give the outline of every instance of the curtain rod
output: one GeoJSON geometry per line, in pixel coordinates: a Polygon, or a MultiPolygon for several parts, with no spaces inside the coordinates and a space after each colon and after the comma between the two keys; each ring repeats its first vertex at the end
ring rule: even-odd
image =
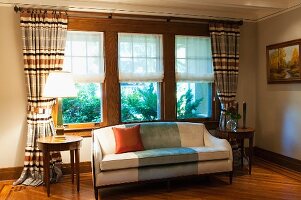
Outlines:
{"type": "Polygon", "coordinates": [[[243,20],[217,19],[209,19],[182,17],[166,16],[146,15],[133,14],[113,13],[96,12],[78,11],[68,11],[68,16],[73,17],[95,18],[101,18],[106,17],[112,19],[141,19],[154,20],[158,20],[162,21],[163,20],[169,22],[188,22],[201,23],[218,22],[223,23],[227,23],[231,24],[231,23],[239,25],[243,25],[243,20]]]}
{"type": "Polygon", "coordinates": [[[117,18],[126,18],[131,19],[129,18],[140,19],[145,19],[162,20],[166,20],[167,22],[186,21],[191,22],[208,23],[212,22],[223,23],[236,24],[240,26],[243,25],[243,20],[218,19],[211,19],[193,18],[183,17],[165,16],[147,15],[131,14],[113,13],[97,12],[77,11],[68,11],[68,8],[64,9],[60,8],[56,9],[56,7],[52,7],[48,6],[47,7],[43,6],[45,8],[32,8],[28,6],[33,6],[33,5],[26,4],[22,4],[27,7],[21,7],[17,5],[14,6],[14,11],[17,12],[21,12],[25,9],[38,9],[54,11],[56,10],[60,11],[64,11],[68,13],[69,16],[79,16],[102,17],[106,17],[110,19],[117,18]]]}
{"type": "Polygon", "coordinates": [[[30,6],[34,6],[32,5],[26,4],[22,4],[26,7],[21,7],[16,5],[14,6],[14,10],[16,13],[21,12],[25,10],[38,9],[42,10],[57,11],[62,11],[66,12],[69,10],[65,9],[62,9],[62,7],[49,6],[45,7],[47,6],[43,6],[43,8],[41,7],[28,7],[30,6]]]}

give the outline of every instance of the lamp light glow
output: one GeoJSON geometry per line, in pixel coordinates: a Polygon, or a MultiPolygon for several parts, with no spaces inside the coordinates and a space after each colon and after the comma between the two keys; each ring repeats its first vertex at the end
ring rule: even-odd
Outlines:
{"type": "Polygon", "coordinates": [[[75,84],[72,77],[72,74],[68,72],[54,71],[56,72],[50,72],[50,73],[46,81],[43,97],[57,98],[62,97],[60,98],[69,97],[75,97],[77,96],[77,92],[75,86],[75,84]]]}
{"type": "Polygon", "coordinates": [[[72,74],[68,72],[58,71],[53,71],[55,72],[50,72],[45,85],[43,93],[43,97],[56,98],[58,98],[58,104],[57,123],[57,127],[56,129],[57,135],[62,135],[64,134],[64,130],[62,112],[62,98],[72,97],[76,97],[77,96],[77,92],[75,86],[75,84],[72,77],[72,74]]]}

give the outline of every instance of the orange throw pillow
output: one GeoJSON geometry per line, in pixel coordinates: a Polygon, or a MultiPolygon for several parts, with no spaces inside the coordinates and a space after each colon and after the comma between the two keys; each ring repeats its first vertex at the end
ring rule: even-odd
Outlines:
{"type": "Polygon", "coordinates": [[[137,125],[137,126],[126,128],[118,128],[114,127],[112,128],[114,133],[116,145],[116,148],[115,153],[118,154],[122,153],[129,152],[144,150],[140,134],[140,125],[137,125]]]}

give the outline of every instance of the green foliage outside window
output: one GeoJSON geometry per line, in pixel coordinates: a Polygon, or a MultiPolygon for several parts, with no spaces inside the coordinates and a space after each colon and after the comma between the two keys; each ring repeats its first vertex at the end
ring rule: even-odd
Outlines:
{"type": "Polygon", "coordinates": [[[154,87],[154,83],[150,83],[148,86],[146,85],[143,87],[137,87],[133,88],[131,93],[127,92],[124,90],[121,91],[121,119],[123,122],[144,121],[150,121],[157,120],[158,118],[158,110],[157,103],[158,97],[154,87]]]}
{"type": "MultiPolygon", "coordinates": [[[[153,82],[147,86],[146,84],[144,87],[135,87],[131,93],[129,93],[124,90],[121,91],[121,117],[123,122],[144,121],[152,121],[158,119],[158,97],[154,87],[153,82]]],[[[177,102],[177,115],[178,119],[184,119],[195,118],[199,117],[196,112],[197,109],[203,98],[194,100],[194,96],[190,88],[185,94],[181,95],[177,102]]]]}
{"type": "Polygon", "coordinates": [[[63,101],[63,106],[62,110],[63,114],[63,120],[64,124],[77,123],[78,123],[101,122],[101,103],[99,95],[100,87],[99,89],[99,84],[91,83],[87,83],[89,84],[76,84],[76,88],[78,89],[78,96],[75,98],[64,98],[63,101]]]}
{"type": "Polygon", "coordinates": [[[180,97],[177,102],[177,117],[178,119],[182,119],[197,118],[198,116],[196,112],[197,109],[203,98],[197,99],[194,102],[193,99],[194,97],[191,89],[188,89],[187,92],[180,97]]]}
{"type": "MultiPolygon", "coordinates": [[[[98,84],[91,83],[89,84],[76,84],[78,91],[78,96],[75,98],[63,98],[63,120],[64,124],[77,123],[101,122],[101,102],[98,94],[100,89],[98,84]]],[[[121,90],[121,118],[122,122],[147,121],[151,121],[158,120],[158,95],[153,83],[146,84],[142,87],[133,87],[131,93],[125,90],[121,90]]],[[[181,95],[177,102],[177,118],[180,119],[197,118],[196,109],[204,98],[193,100],[194,96],[190,88],[185,94],[181,95]]]]}

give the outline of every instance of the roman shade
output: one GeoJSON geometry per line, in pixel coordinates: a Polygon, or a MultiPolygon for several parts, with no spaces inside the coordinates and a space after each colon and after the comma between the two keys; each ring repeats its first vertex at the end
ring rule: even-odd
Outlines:
{"type": "Polygon", "coordinates": [[[154,34],[140,34],[122,33],[118,33],[118,50],[119,82],[162,82],[164,77],[162,55],[162,35],[154,34]]]}
{"type": "Polygon", "coordinates": [[[175,61],[176,61],[176,81],[195,82],[206,82],[212,83],[214,79],[213,70],[212,60],[211,45],[211,41],[209,37],[176,36],[176,51],[175,53],[176,57],[175,61]]]}

